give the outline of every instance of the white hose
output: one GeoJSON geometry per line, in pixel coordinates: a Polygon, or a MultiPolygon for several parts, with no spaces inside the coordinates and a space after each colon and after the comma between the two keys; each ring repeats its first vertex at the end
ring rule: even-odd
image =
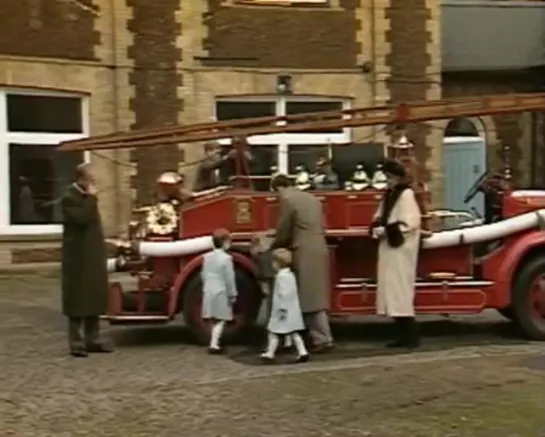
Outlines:
{"type": "Polygon", "coordinates": [[[493,240],[527,230],[537,226],[542,222],[545,223],[545,209],[534,211],[520,215],[495,223],[477,226],[469,228],[456,229],[434,233],[428,238],[423,240],[423,247],[427,249],[439,248],[459,245],[464,244],[470,244],[493,240]]]}
{"type": "Polygon", "coordinates": [[[205,236],[170,242],[154,242],[144,241],[139,243],[138,248],[139,254],[143,256],[161,257],[183,256],[206,251],[213,249],[212,236],[205,236]]]}
{"type": "MultiPolygon", "coordinates": [[[[540,209],[495,223],[451,230],[434,233],[423,241],[423,247],[427,249],[439,248],[466,244],[470,244],[497,239],[538,226],[541,222],[545,224],[545,209],[540,209]]],[[[213,249],[212,236],[207,236],[199,237],[170,242],[152,242],[146,241],[138,243],[138,253],[143,256],[160,257],[171,257],[189,255],[213,249]]],[[[116,259],[108,259],[108,268],[113,267],[115,272],[116,259]]]]}

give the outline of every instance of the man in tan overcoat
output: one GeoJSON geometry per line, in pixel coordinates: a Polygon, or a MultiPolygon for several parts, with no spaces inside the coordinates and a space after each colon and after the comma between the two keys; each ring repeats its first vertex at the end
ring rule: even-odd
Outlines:
{"type": "Polygon", "coordinates": [[[286,248],[293,251],[293,266],[298,282],[300,303],[302,312],[313,343],[313,353],[329,351],[334,346],[327,312],[330,306],[330,295],[329,256],[323,223],[323,208],[320,200],[310,193],[294,188],[288,176],[280,174],[274,177],[271,182],[271,188],[278,193],[280,206],[277,223],[275,239],[271,248],[286,248]]]}
{"type": "Polygon", "coordinates": [[[407,175],[404,166],[397,161],[387,160],[383,166],[383,171],[386,175],[388,180],[388,188],[380,204],[371,227],[371,236],[379,241],[376,308],[379,315],[385,315],[393,318],[398,326],[398,338],[387,347],[404,347],[412,349],[418,347],[420,343],[415,316],[414,305],[416,273],[420,243],[421,211],[415,197],[414,191],[406,181],[407,175]]]}

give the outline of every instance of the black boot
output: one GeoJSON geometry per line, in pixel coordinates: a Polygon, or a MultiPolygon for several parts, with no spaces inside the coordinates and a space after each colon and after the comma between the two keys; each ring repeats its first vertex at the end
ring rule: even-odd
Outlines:
{"type": "Polygon", "coordinates": [[[406,347],[410,349],[415,349],[419,347],[421,342],[420,341],[419,327],[417,322],[413,316],[412,318],[408,318],[406,329],[406,347]]]}
{"type": "Polygon", "coordinates": [[[388,344],[387,347],[392,348],[402,348],[415,349],[420,346],[420,339],[418,325],[414,317],[400,317],[395,319],[398,329],[398,340],[395,341],[388,344]]]}
{"type": "Polygon", "coordinates": [[[386,348],[401,348],[405,347],[405,343],[406,333],[405,335],[406,327],[406,322],[405,318],[398,317],[393,319],[396,326],[396,330],[397,334],[396,333],[397,340],[387,343],[386,348]]]}

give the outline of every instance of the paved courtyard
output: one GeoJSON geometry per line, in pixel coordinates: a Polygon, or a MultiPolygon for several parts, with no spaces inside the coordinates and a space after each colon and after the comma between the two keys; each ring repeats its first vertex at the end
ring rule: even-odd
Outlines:
{"type": "Polygon", "coordinates": [[[424,325],[425,343],[423,351],[411,354],[387,355],[381,345],[392,332],[388,324],[374,323],[364,325],[344,322],[337,325],[338,350],[329,356],[317,357],[306,365],[259,366],[245,345],[232,345],[226,357],[207,356],[181,325],[149,328],[104,327],[117,346],[114,354],[75,359],[66,355],[65,322],[58,311],[58,281],[54,273],[0,277],[0,437],[85,436],[118,437],[160,436],[165,437],[197,436],[208,437],[361,436],[386,437],[415,436],[437,437],[538,436],[545,431],[545,380],[545,345],[525,342],[513,334],[511,328],[496,314],[446,321],[429,320],[424,325]]]}

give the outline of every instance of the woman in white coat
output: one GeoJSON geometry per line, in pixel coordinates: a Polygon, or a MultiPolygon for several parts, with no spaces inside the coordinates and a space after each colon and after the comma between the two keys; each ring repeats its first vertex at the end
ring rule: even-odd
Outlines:
{"type": "Polygon", "coordinates": [[[302,338],[299,332],[305,329],[303,318],[299,301],[296,278],[290,267],[292,263],[292,255],[290,251],[284,248],[280,248],[273,251],[273,264],[277,273],[275,277],[273,291],[271,311],[267,328],[268,332],[268,345],[267,350],[259,356],[266,362],[274,362],[275,354],[279,344],[280,336],[284,336],[291,339],[297,351],[298,355],[296,362],[305,362],[309,360],[309,355],[302,338]]]}
{"type": "Polygon", "coordinates": [[[371,236],[379,241],[376,306],[377,314],[392,317],[398,326],[398,338],[393,342],[388,344],[388,347],[404,347],[413,349],[419,346],[420,342],[415,316],[414,306],[416,273],[420,246],[421,211],[415,197],[415,193],[406,182],[407,178],[406,170],[399,162],[387,159],[382,168],[388,179],[388,188],[380,204],[371,227],[371,236]]]}

